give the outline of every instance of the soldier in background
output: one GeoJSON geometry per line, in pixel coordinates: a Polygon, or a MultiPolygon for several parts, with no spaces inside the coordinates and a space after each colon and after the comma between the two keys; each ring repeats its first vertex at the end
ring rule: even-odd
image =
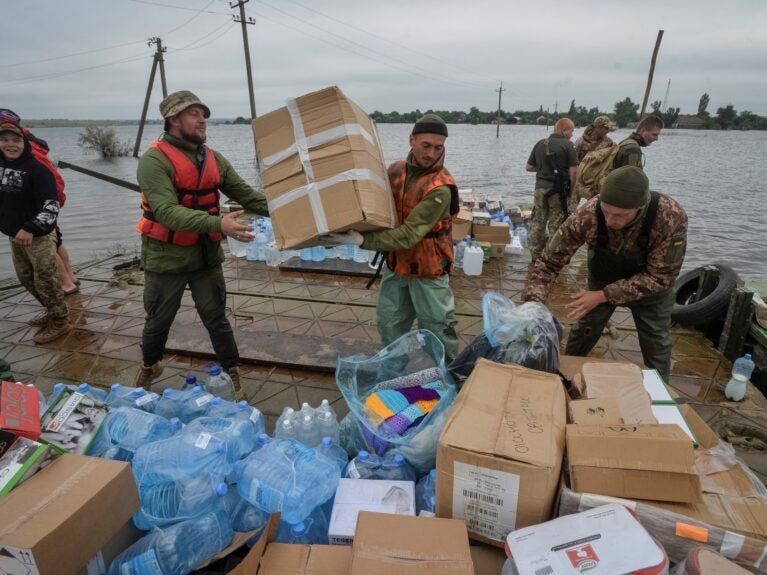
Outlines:
{"type": "Polygon", "coordinates": [[[675,301],[674,284],[682,265],[686,247],[687,217],[682,207],[668,196],[650,191],[648,179],[642,170],[633,166],[625,166],[614,170],[607,176],[602,192],[575,211],[553,237],[531,271],[523,297],[525,301],[534,300],[545,303],[557,275],[581,245],[588,245],[588,290],[578,291],[566,306],[568,318],[577,322],[571,329],[565,352],[570,355],[586,356],[598,341],[616,306],[627,306],[632,312],[645,365],[658,371],[665,382],[669,379],[672,341],[670,335],[671,313],[675,301]]]}
{"type": "Polygon", "coordinates": [[[596,150],[609,147],[614,144],[613,140],[607,135],[613,126],[612,122],[608,116],[602,115],[596,117],[589,126],[587,126],[582,135],[576,141],[575,146],[578,162],[581,162],[588,153],[596,150]]]}
{"type": "Polygon", "coordinates": [[[633,166],[643,169],[643,156],[641,148],[646,147],[658,140],[661,131],[664,126],[662,119],[657,116],[650,115],[642,119],[637,126],[636,131],[619,144],[620,147],[614,159],[613,169],[623,166],[633,166]]]}
{"type": "Polygon", "coordinates": [[[571,139],[574,129],[574,123],[569,118],[561,118],[555,123],[552,135],[537,142],[532,151],[525,168],[529,172],[536,172],[536,177],[532,226],[528,245],[534,263],[545,247],[547,225],[550,235],[556,231],[567,217],[570,192],[574,186],[578,160],[571,139]]]}

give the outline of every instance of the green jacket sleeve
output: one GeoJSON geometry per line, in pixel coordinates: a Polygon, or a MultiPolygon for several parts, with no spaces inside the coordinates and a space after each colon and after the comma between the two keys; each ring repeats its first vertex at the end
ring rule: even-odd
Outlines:
{"type": "Polygon", "coordinates": [[[220,190],[229,198],[240,204],[246,211],[259,214],[259,215],[268,216],[268,211],[267,202],[265,196],[246,183],[225,158],[219,153],[214,151],[221,178],[220,190]]]}
{"type": "Polygon", "coordinates": [[[370,250],[384,252],[394,251],[411,248],[423,239],[439,220],[445,218],[449,212],[451,196],[450,188],[446,186],[440,186],[430,191],[418,204],[406,219],[397,228],[373,232],[365,233],[362,248],[370,250]]]}

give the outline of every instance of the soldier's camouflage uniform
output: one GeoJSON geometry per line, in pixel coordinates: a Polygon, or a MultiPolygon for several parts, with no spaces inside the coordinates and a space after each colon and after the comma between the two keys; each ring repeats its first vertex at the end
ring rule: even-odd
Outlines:
{"type": "Polygon", "coordinates": [[[638,133],[634,132],[620,143],[620,148],[614,159],[613,168],[614,169],[624,166],[634,166],[643,169],[643,156],[641,148],[647,146],[643,138],[638,133]]]}
{"type": "Polygon", "coordinates": [[[608,136],[606,136],[601,139],[591,139],[590,137],[593,130],[593,126],[587,127],[582,136],[576,140],[575,147],[578,161],[581,162],[583,159],[589,152],[609,147],[614,144],[613,140],[608,136]]]}
{"type": "Polygon", "coordinates": [[[566,348],[567,355],[586,356],[597,342],[616,306],[626,306],[632,311],[645,364],[650,368],[657,369],[663,379],[668,382],[671,354],[670,317],[674,301],[674,283],[681,269],[686,247],[687,217],[682,207],[670,197],[660,194],[656,218],[649,234],[649,243],[645,254],[636,243],[648,208],[643,208],[636,220],[621,230],[607,229],[607,247],[598,247],[596,209],[598,197],[593,198],[573,213],[550,240],[546,248],[531,270],[522,299],[546,302],[551,286],[559,273],[579,247],[585,243],[588,247],[589,290],[602,290],[608,301],[593,309],[572,327],[566,348]]]}

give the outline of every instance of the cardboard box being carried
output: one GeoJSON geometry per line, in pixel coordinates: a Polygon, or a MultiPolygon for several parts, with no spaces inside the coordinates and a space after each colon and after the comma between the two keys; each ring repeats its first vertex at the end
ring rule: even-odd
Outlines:
{"type": "Polygon", "coordinates": [[[511,365],[503,365],[480,359],[457,397],[439,441],[437,456],[437,516],[465,519],[471,537],[501,547],[506,536],[513,529],[536,524],[549,519],[558,487],[565,443],[566,408],[563,386],[558,376],[511,365]]]}
{"type": "MultiPolygon", "coordinates": [[[[129,463],[69,454],[65,454],[21,485],[0,501],[0,549],[4,550],[3,561],[21,573],[35,573],[41,575],[58,575],[78,572],[94,554],[104,547],[135,513],[139,506],[139,497],[129,463]]],[[[17,572],[6,568],[11,573],[17,572]]]]}
{"type": "Polygon", "coordinates": [[[463,522],[450,519],[399,516],[362,512],[359,516],[352,552],[352,562],[348,575],[424,575],[474,575],[474,570],[468,542],[466,526],[463,522]]]}
{"type": "Polygon", "coordinates": [[[601,494],[621,497],[683,502],[701,502],[701,484],[695,465],[695,458],[693,446],[688,437],[677,425],[670,424],[650,425],[616,425],[610,426],[569,424],[567,428],[567,449],[571,484],[575,491],[601,494]]]}
{"type": "Polygon", "coordinates": [[[282,249],[316,245],[316,238],[329,232],[350,230],[366,231],[396,227],[397,218],[376,127],[367,114],[335,86],[286,101],[287,106],[254,119],[252,123],[261,178],[268,205],[277,244],[282,249]]]}

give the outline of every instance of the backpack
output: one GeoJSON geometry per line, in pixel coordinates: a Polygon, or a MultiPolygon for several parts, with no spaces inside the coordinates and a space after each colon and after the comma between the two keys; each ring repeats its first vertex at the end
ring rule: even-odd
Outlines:
{"type": "Polygon", "coordinates": [[[64,180],[59,171],[53,164],[48,155],[49,149],[47,142],[37,137],[26,128],[21,128],[30,145],[31,151],[36,160],[46,167],[53,174],[56,184],[57,197],[60,208],[66,201],[66,195],[64,191],[65,185],[64,180]]]}
{"type": "Polygon", "coordinates": [[[613,143],[611,146],[593,151],[588,153],[581,162],[577,169],[574,191],[577,195],[587,200],[599,194],[602,188],[604,181],[608,174],[612,171],[615,157],[620,147],[619,144],[613,143]]]}

